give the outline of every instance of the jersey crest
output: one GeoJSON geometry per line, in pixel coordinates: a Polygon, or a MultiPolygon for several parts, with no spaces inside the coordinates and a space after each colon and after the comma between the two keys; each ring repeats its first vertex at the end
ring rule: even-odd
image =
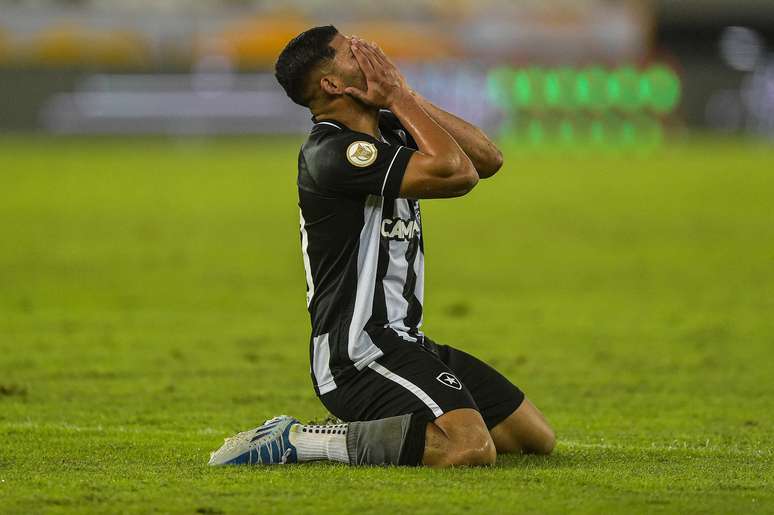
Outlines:
{"type": "Polygon", "coordinates": [[[369,142],[363,141],[355,141],[348,146],[346,153],[348,161],[353,165],[359,167],[365,167],[370,165],[377,159],[377,149],[375,145],[369,142]]]}

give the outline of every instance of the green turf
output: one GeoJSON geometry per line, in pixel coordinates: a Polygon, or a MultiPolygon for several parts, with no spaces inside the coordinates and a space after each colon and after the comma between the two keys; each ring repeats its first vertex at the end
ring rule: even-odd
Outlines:
{"type": "Polygon", "coordinates": [[[204,141],[8,138],[0,140],[0,511],[21,513],[87,511],[111,512],[288,513],[717,512],[774,512],[772,449],[774,445],[774,149],[759,144],[702,140],[685,143],[648,158],[524,157],[514,148],[506,152],[506,167],[464,199],[423,202],[427,258],[426,331],[436,340],[462,347],[495,365],[528,393],[556,428],[560,441],[553,457],[500,456],[496,468],[447,470],[359,468],[321,464],[275,468],[207,468],[208,455],[224,438],[281,412],[309,420],[327,414],[313,395],[308,374],[308,325],[294,183],[297,141],[284,139],[204,141]]]}

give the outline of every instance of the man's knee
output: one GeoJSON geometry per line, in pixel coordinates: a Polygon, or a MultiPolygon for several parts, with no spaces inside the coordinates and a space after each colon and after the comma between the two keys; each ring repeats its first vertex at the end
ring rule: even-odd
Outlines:
{"type": "Polygon", "coordinates": [[[508,453],[513,452],[520,452],[534,454],[551,454],[556,444],[556,438],[555,433],[542,414],[529,400],[525,399],[521,406],[505,420],[490,430],[498,452],[508,453]]]}
{"type": "Polygon", "coordinates": [[[541,415],[540,420],[534,424],[532,433],[529,438],[525,438],[523,451],[527,453],[545,455],[551,454],[555,447],[556,443],[556,436],[554,430],[541,415]]]}
{"type": "Polygon", "coordinates": [[[449,453],[449,465],[458,466],[466,465],[467,466],[485,466],[494,465],[496,460],[496,449],[490,438],[479,441],[466,441],[452,447],[449,453]]]}
{"type": "Polygon", "coordinates": [[[528,450],[526,451],[536,454],[546,455],[551,454],[555,447],[556,443],[556,437],[554,432],[550,427],[546,427],[538,439],[537,437],[528,450]]]}
{"type": "Polygon", "coordinates": [[[496,460],[496,450],[495,445],[480,414],[476,410],[463,409],[450,412],[437,419],[434,423],[439,432],[443,434],[443,451],[434,465],[439,466],[478,466],[493,465],[496,460]]]}

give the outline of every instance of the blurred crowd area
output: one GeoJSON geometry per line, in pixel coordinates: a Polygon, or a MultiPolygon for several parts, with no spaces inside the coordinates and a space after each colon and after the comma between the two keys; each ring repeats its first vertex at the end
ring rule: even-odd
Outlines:
{"type": "Polygon", "coordinates": [[[269,67],[288,40],[310,26],[333,22],[346,32],[361,34],[377,41],[397,59],[419,60],[469,58],[492,62],[510,58],[547,61],[572,61],[586,58],[587,51],[611,61],[637,58],[645,49],[649,21],[648,12],[636,2],[565,2],[562,9],[546,9],[541,2],[513,2],[501,0],[420,0],[378,3],[360,0],[335,2],[289,0],[276,2],[166,0],[124,2],[108,1],[90,2],[18,1],[4,7],[0,29],[2,33],[0,58],[7,63],[29,63],[47,66],[90,66],[114,68],[180,67],[212,55],[224,56],[240,69],[269,67]]]}
{"type": "Polygon", "coordinates": [[[61,133],[161,133],[186,134],[255,133],[301,133],[309,127],[309,115],[288,101],[271,76],[275,58],[290,38],[311,26],[332,23],[342,31],[377,41],[399,64],[415,88],[444,107],[469,118],[501,137],[536,148],[613,148],[630,146],[647,149],[659,144],[670,131],[696,127],[735,133],[774,134],[774,61],[769,44],[774,26],[774,2],[706,0],[658,1],[620,0],[415,0],[399,2],[296,0],[133,0],[0,0],[0,130],[40,130],[61,133]]]}

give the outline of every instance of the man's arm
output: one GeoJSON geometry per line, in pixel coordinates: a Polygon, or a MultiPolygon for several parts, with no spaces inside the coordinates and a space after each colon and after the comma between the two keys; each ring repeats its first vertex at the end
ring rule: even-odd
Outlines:
{"type": "Polygon", "coordinates": [[[453,137],[472,162],[480,178],[487,178],[492,176],[502,167],[503,161],[502,153],[486,134],[480,129],[467,121],[439,108],[416,92],[411,90],[412,95],[427,114],[453,137]]]}
{"type": "Polygon", "coordinates": [[[461,196],[470,191],[476,184],[479,178],[471,161],[455,140],[424,111],[405,86],[405,81],[395,66],[388,60],[381,50],[353,39],[352,50],[366,80],[366,90],[353,87],[345,87],[345,93],[370,106],[390,109],[417,143],[418,150],[412,154],[402,179],[400,193],[403,198],[439,198],[461,196]]]}

